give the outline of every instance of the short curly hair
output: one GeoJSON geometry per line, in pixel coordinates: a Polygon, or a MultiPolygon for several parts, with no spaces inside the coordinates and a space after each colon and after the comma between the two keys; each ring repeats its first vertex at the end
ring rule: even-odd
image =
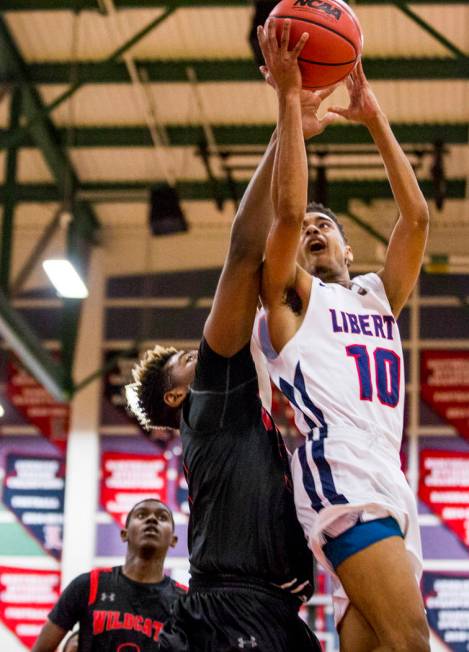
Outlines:
{"type": "Polygon", "coordinates": [[[134,382],[125,387],[128,409],[138,420],[142,427],[148,430],[159,427],[179,428],[179,410],[169,407],[164,400],[164,394],[172,388],[170,375],[166,367],[168,360],[179,351],[175,348],[158,345],[147,351],[132,371],[134,382]]]}
{"type": "Polygon", "coordinates": [[[308,203],[306,209],[306,213],[322,213],[334,221],[338,228],[343,240],[346,245],[348,243],[347,238],[345,234],[344,226],[338,219],[334,212],[330,209],[324,206],[322,203],[312,201],[308,203]]]}

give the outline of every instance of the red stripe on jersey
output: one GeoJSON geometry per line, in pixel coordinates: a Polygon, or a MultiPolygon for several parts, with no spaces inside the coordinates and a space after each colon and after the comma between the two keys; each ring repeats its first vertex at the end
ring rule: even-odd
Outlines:
{"type": "Polygon", "coordinates": [[[99,576],[101,572],[111,572],[113,568],[105,568],[103,569],[93,569],[90,573],[90,587],[88,605],[92,605],[95,602],[97,595],[99,583],[99,576]]]}

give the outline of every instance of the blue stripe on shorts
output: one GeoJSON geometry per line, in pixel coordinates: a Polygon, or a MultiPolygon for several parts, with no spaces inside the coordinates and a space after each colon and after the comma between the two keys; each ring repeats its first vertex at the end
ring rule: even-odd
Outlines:
{"type": "Polygon", "coordinates": [[[379,541],[390,537],[397,536],[404,538],[398,523],[394,517],[386,517],[364,522],[359,522],[338,536],[333,538],[326,536],[327,541],[323,548],[324,553],[336,570],[339,564],[356,553],[379,541]]]}

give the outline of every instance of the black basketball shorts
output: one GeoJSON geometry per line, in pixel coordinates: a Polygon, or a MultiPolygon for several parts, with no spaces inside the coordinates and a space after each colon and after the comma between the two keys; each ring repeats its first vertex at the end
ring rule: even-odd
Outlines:
{"type": "Polygon", "coordinates": [[[239,652],[239,650],[262,652],[320,652],[321,648],[319,642],[298,614],[299,603],[297,599],[274,587],[241,582],[203,585],[199,579],[196,583],[192,582],[190,592],[176,602],[173,615],[165,625],[159,637],[160,650],[164,651],[183,652],[239,652]]]}

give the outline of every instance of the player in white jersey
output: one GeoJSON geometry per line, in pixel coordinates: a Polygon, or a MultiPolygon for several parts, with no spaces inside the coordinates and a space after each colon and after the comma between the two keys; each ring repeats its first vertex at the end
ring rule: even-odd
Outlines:
{"type": "Polygon", "coordinates": [[[318,205],[305,215],[307,187],[307,164],[298,107],[301,78],[297,65],[293,65],[283,40],[279,46],[272,23],[259,36],[271,82],[276,88],[279,102],[278,141],[272,184],[275,218],[267,243],[261,296],[266,313],[258,318],[256,332],[266,353],[271,377],[294,406],[297,425],[307,440],[294,454],[292,463],[298,515],[313,550],[335,578],[334,605],[343,652],[394,651],[429,652],[429,633],[417,580],[421,573],[421,557],[415,500],[400,468],[399,451],[401,439],[404,391],[403,356],[396,320],[418,277],[427,236],[428,209],[411,168],[365,78],[360,63],[346,82],[351,101],[348,108],[333,107],[328,110],[367,126],[381,154],[400,213],[389,244],[383,270],[350,280],[349,269],[353,256],[334,215],[318,205]]]}

